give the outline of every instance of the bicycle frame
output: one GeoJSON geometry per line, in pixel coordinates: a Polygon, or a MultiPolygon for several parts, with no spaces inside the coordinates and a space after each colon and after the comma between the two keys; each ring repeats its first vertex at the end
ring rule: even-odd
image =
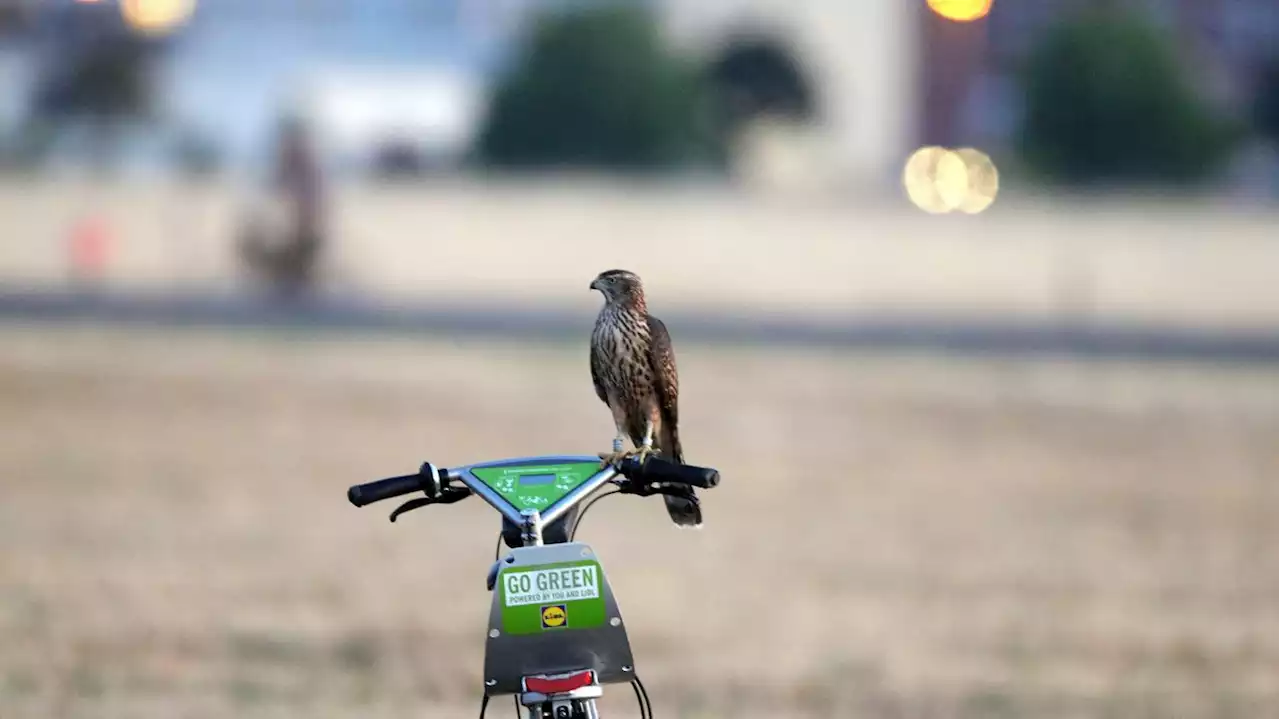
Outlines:
{"type": "Polygon", "coordinates": [[[602,684],[634,681],[635,668],[627,634],[613,591],[591,546],[575,541],[543,544],[543,528],[558,520],[619,474],[611,465],[600,469],[544,509],[528,508],[520,510],[476,475],[475,470],[527,467],[533,465],[579,465],[599,462],[598,456],[546,456],[501,460],[448,469],[446,479],[463,484],[520,529],[522,546],[513,549],[490,570],[488,582],[493,595],[487,629],[484,666],[485,695],[516,694],[532,719],[598,718],[594,700],[603,694],[602,684]]]}

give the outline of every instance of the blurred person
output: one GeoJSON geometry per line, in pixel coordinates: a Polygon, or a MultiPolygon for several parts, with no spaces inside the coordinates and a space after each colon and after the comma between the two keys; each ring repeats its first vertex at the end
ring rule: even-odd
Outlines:
{"type": "Polygon", "coordinates": [[[304,123],[295,116],[282,121],[279,131],[276,160],[270,193],[284,204],[280,221],[265,221],[260,210],[251,217],[240,242],[239,248],[242,259],[254,273],[264,277],[279,290],[289,295],[294,295],[307,289],[314,284],[317,263],[326,238],[326,203],[322,173],[310,136],[304,123]]]}

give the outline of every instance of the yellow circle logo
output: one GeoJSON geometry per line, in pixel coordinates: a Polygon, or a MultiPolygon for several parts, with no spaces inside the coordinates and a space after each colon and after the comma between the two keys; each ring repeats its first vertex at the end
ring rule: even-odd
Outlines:
{"type": "Polygon", "coordinates": [[[565,625],[567,617],[564,605],[552,605],[543,607],[541,611],[541,619],[543,628],[557,628],[565,625]]]}

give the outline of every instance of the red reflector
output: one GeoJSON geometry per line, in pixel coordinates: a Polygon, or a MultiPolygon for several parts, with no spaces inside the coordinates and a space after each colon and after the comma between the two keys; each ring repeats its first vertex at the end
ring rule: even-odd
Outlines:
{"type": "Polygon", "coordinates": [[[524,682],[526,691],[547,694],[565,693],[580,688],[593,685],[595,681],[594,672],[590,670],[556,677],[525,677],[524,682]]]}

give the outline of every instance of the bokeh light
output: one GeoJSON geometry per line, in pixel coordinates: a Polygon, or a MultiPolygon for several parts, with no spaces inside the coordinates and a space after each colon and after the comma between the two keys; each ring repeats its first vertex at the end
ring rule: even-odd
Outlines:
{"type": "Polygon", "coordinates": [[[964,201],[969,188],[967,168],[962,157],[951,151],[944,151],[937,158],[934,168],[933,179],[938,196],[948,211],[955,209],[964,201]]]}
{"type": "Polygon", "coordinates": [[[928,0],[928,5],[935,13],[949,20],[960,22],[967,22],[979,19],[986,16],[989,12],[992,4],[992,0],[928,0]]]}
{"type": "Polygon", "coordinates": [[[909,199],[919,208],[932,214],[942,214],[957,210],[969,214],[976,214],[983,211],[993,203],[998,191],[998,173],[994,164],[986,154],[972,148],[953,150],[937,146],[926,146],[915,151],[908,159],[903,171],[902,182],[909,199]]]}
{"type": "Polygon", "coordinates": [[[941,158],[946,156],[949,151],[944,148],[936,146],[927,146],[919,149],[910,156],[904,169],[902,181],[909,198],[917,207],[931,213],[938,214],[947,212],[950,208],[940,196],[938,185],[936,181],[937,166],[941,158]]]}
{"type": "Polygon", "coordinates": [[[993,203],[998,192],[999,179],[997,169],[988,155],[974,148],[963,148],[952,153],[961,160],[966,170],[966,189],[961,200],[956,206],[960,211],[970,214],[975,214],[983,211],[993,203]]]}
{"type": "Polygon", "coordinates": [[[194,11],[197,0],[120,0],[121,12],[127,24],[134,30],[148,34],[165,34],[171,32],[188,20],[194,11]]]}

